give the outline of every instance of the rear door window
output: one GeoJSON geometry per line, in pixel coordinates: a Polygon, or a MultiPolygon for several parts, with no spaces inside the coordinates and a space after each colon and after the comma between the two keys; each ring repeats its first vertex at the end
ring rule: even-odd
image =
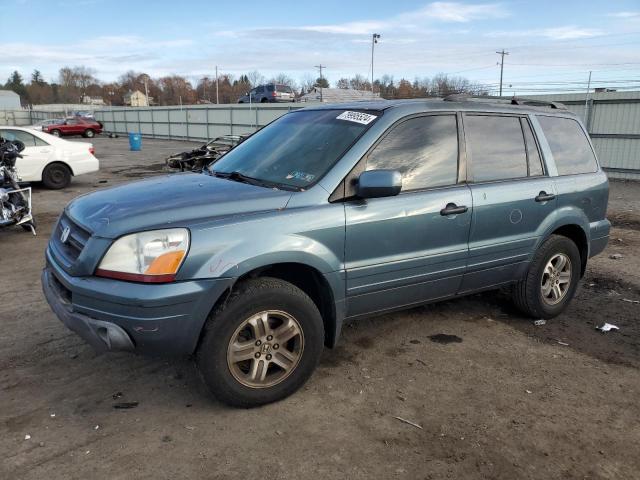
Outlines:
{"type": "Polygon", "coordinates": [[[471,159],[471,174],[473,181],[478,182],[492,181],[528,177],[527,158],[522,128],[519,117],[513,116],[481,115],[465,115],[464,123],[467,151],[471,159]]]}
{"type": "Polygon", "coordinates": [[[36,137],[29,133],[23,131],[17,130],[0,130],[0,136],[7,140],[12,141],[16,140],[20,141],[25,144],[25,147],[41,146],[47,144],[41,141],[36,143],[36,137]]]}
{"type": "Polygon", "coordinates": [[[595,156],[583,130],[575,119],[567,118],[544,116],[537,116],[541,126],[550,147],[559,175],[565,175],[596,172],[598,168],[595,156]]]}
{"type": "Polygon", "coordinates": [[[366,170],[383,169],[399,170],[403,177],[403,191],[451,185],[457,183],[458,157],[458,146],[457,123],[455,115],[446,114],[412,118],[401,123],[388,132],[367,157],[366,170]]]}

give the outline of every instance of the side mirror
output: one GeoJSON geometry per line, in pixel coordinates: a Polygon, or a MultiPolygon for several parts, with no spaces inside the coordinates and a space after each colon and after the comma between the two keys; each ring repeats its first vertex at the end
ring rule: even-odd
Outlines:
{"type": "Polygon", "coordinates": [[[374,198],[395,196],[400,193],[402,186],[402,176],[400,172],[395,170],[370,170],[362,173],[358,178],[357,191],[357,196],[361,198],[374,198]]]}
{"type": "Polygon", "coordinates": [[[13,140],[12,142],[13,144],[16,148],[18,152],[22,152],[26,147],[24,143],[22,141],[18,140],[13,140]]]}

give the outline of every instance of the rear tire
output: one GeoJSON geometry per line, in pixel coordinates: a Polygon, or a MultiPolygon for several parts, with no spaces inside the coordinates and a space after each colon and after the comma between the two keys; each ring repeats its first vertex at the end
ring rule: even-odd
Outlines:
{"type": "Polygon", "coordinates": [[[45,168],[42,175],[42,181],[45,187],[55,190],[65,188],[70,184],[72,175],[70,169],[65,165],[61,163],[51,163],[45,168]]]}
{"type": "Polygon", "coordinates": [[[95,135],[95,133],[93,129],[86,129],[83,136],[87,138],[93,138],[95,135]]]}
{"type": "Polygon", "coordinates": [[[513,287],[512,294],[513,300],[518,309],[528,316],[535,318],[549,319],[555,317],[564,311],[575,294],[581,274],[582,267],[580,253],[575,243],[568,238],[560,235],[552,235],[538,248],[531,262],[526,276],[513,287]]]}
{"type": "Polygon", "coordinates": [[[277,401],[294,393],[308,380],[318,363],[324,344],[324,329],[322,319],[314,302],[302,291],[290,283],[274,278],[263,277],[243,282],[233,291],[228,299],[209,316],[196,356],[196,362],[204,382],[215,396],[222,402],[235,407],[250,408],[277,401]]]}

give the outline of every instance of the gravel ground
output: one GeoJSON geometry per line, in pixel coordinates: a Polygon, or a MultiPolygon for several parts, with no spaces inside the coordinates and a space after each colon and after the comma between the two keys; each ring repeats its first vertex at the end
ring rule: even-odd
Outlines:
{"type": "Polygon", "coordinates": [[[612,182],[609,216],[616,224],[608,251],[592,260],[574,302],[564,315],[538,328],[514,311],[505,292],[492,292],[359,321],[345,328],[339,347],[325,352],[320,367],[304,389],[283,402],[248,411],[230,409],[214,401],[204,389],[190,360],[144,358],[128,354],[97,355],[57,320],[46,304],[38,282],[45,248],[53,223],[65,204],[77,195],[141,177],[162,174],[163,158],[170,152],[188,149],[186,142],[144,140],[142,152],[128,152],[126,139],[95,138],[94,142],[102,168],[100,173],[77,177],[66,191],[48,191],[36,186],[33,197],[40,235],[33,237],[19,229],[0,229],[0,453],[0,479],[241,478],[358,478],[625,479],[640,478],[640,376],[639,305],[622,300],[640,300],[640,183],[612,182]],[[593,327],[606,321],[620,326],[620,331],[602,335],[593,327]],[[139,402],[134,409],[114,409],[118,402],[139,402]],[[462,341],[443,343],[438,334],[455,335],[462,341]],[[613,252],[624,256],[618,260],[608,258],[613,252]]]}

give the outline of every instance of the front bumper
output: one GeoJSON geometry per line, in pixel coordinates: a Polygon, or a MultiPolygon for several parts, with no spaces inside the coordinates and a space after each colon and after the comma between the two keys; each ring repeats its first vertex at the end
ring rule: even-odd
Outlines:
{"type": "Polygon", "coordinates": [[[47,264],[41,277],[44,294],[53,311],[68,328],[78,334],[98,351],[132,351],[152,355],[188,355],[194,353],[203,326],[216,301],[234,281],[229,278],[197,280],[162,284],[140,284],[96,277],[72,277],[57,266],[47,250],[47,264]]]}

